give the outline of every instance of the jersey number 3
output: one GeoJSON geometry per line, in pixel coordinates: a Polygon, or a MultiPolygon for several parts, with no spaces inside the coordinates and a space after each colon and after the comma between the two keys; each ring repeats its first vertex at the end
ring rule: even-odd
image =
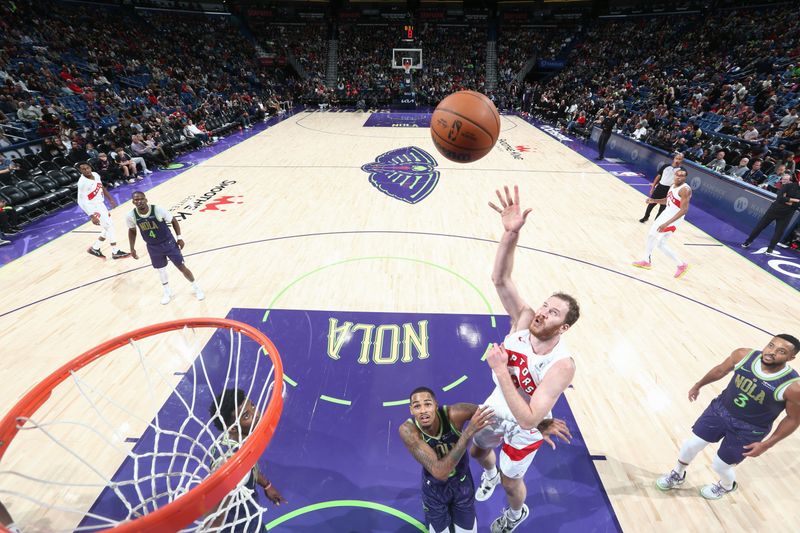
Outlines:
{"type": "Polygon", "coordinates": [[[743,408],[746,406],[749,399],[745,394],[741,393],[734,400],[734,404],[741,408],[743,408]]]}

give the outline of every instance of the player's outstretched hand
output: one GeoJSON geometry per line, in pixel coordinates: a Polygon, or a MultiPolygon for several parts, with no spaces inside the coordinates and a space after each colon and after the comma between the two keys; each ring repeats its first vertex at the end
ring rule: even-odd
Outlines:
{"type": "Polygon", "coordinates": [[[492,408],[488,406],[479,406],[470,420],[469,425],[465,431],[470,439],[473,436],[479,431],[491,423],[492,423],[494,416],[494,412],[492,408]]]}
{"type": "Polygon", "coordinates": [[[505,198],[500,191],[496,189],[496,194],[502,208],[489,201],[489,206],[497,212],[501,214],[503,226],[506,231],[519,231],[524,224],[528,215],[532,210],[530,207],[523,212],[520,208],[520,204],[518,186],[515,184],[513,199],[509,190],[508,186],[504,186],[505,198]]]}
{"type": "Polygon", "coordinates": [[[508,358],[508,353],[504,347],[495,343],[491,347],[487,356],[487,361],[489,365],[493,370],[503,368],[507,366],[508,358]]]}
{"type": "Polygon", "coordinates": [[[183,249],[185,244],[183,240],[178,238],[176,243],[179,248],[180,249],[182,250],[183,249]]]}
{"type": "Polygon", "coordinates": [[[755,458],[761,455],[768,450],[770,446],[763,441],[745,445],[743,448],[748,451],[743,453],[743,456],[755,458]]]}
{"type": "Polygon", "coordinates": [[[690,388],[690,389],[688,393],[688,398],[690,402],[694,401],[698,398],[700,389],[700,387],[696,385],[695,385],[690,388]]]}
{"type": "Polygon", "coordinates": [[[138,261],[138,255],[136,251],[132,247],[130,254],[130,255],[133,259],[137,259],[138,261]]]}
{"type": "Polygon", "coordinates": [[[571,434],[564,420],[553,418],[555,419],[545,419],[536,427],[541,433],[545,442],[550,445],[553,450],[557,447],[552,437],[557,437],[566,443],[570,443],[571,434]]]}
{"type": "Polygon", "coordinates": [[[264,490],[267,499],[277,506],[279,506],[283,503],[287,503],[287,502],[273,485],[269,484],[264,490]]]}

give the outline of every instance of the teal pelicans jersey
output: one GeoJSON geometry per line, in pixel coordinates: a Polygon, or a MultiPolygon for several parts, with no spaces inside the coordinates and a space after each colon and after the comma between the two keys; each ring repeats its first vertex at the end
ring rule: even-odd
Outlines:
{"type": "Polygon", "coordinates": [[[719,398],[724,406],[734,417],[759,427],[770,428],[775,420],[785,408],[784,392],[789,385],[800,380],[798,372],[787,365],[783,370],[774,374],[767,374],[762,371],[761,362],[761,351],[754,350],[736,365],[733,377],[719,398]]]}
{"type": "MultiPolygon", "coordinates": [[[[438,435],[434,436],[429,435],[417,424],[416,420],[412,419],[416,427],[420,430],[423,440],[436,451],[437,458],[440,459],[447,455],[452,448],[457,444],[461,434],[451,423],[448,415],[446,406],[440,406],[437,411],[440,423],[440,429],[438,435]]],[[[469,473],[468,454],[465,453],[458,462],[453,470],[449,474],[449,478],[456,476],[461,477],[469,473]]],[[[442,483],[442,481],[438,480],[426,470],[423,468],[423,478],[431,483],[442,483]]]]}

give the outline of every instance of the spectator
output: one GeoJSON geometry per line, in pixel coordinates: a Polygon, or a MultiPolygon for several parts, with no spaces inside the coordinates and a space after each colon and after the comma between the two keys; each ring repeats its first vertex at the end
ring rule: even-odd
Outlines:
{"type": "Polygon", "coordinates": [[[18,227],[19,222],[18,217],[13,207],[9,206],[4,199],[0,198],[0,232],[7,235],[10,234],[15,234],[23,230],[18,227]]]}
{"type": "Polygon", "coordinates": [[[752,163],[750,170],[746,171],[741,177],[742,180],[753,185],[759,185],[767,178],[761,170],[762,161],[759,159],[755,159],[752,163]]]}
{"type": "Polygon", "coordinates": [[[748,166],[749,162],[749,158],[745,157],[742,157],[738,165],[734,167],[728,168],[728,175],[737,179],[742,179],[742,176],[750,170],[748,166]]]}
{"type": "Polygon", "coordinates": [[[715,158],[710,161],[705,165],[712,170],[719,173],[724,173],[727,166],[727,163],[725,159],[725,155],[726,155],[724,150],[719,150],[716,154],[715,158]]]}
{"type": "Polygon", "coordinates": [[[637,140],[642,140],[647,134],[647,129],[644,122],[639,122],[637,129],[632,132],[632,137],[637,140]]]}
{"type": "Polygon", "coordinates": [[[786,173],[786,165],[782,163],[775,166],[773,171],[774,172],[767,176],[766,180],[760,184],[760,187],[770,190],[773,192],[777,191],[776,185],[781,179],[784,173],[786,173]]]}

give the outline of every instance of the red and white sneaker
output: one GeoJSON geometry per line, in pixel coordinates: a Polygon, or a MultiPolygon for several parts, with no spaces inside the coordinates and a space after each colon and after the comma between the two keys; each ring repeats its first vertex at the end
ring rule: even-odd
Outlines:
{"type": "Polygon", "coordinates": [[[678,266],[675,275],[674,273],[674,278],[679,278],[683,276],[689,268],[689,263],[684,263],[686,264],[680,265],[678,266]]]}
{"type": "Polygon", "coordinates": [[[632,263],[632,266],[643,269],[647,269],[648,270],[652,268],[652,266],[650,262],[646,261],[642,260],[644,261],[639,261],[632,263]]]}

